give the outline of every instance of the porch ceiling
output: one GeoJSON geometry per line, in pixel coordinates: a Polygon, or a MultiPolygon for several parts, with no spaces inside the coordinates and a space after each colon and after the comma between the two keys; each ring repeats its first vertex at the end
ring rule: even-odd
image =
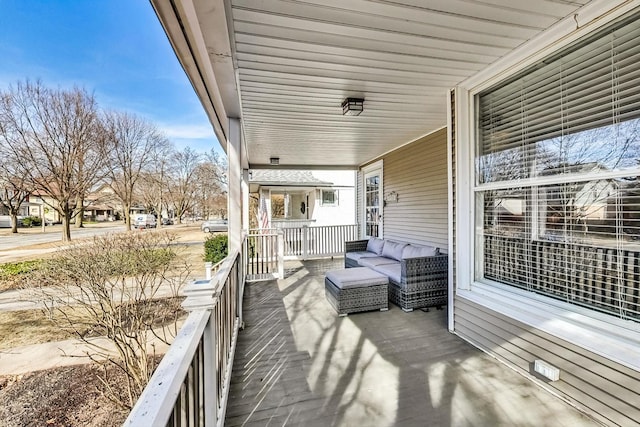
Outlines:
{"type": "Polygon", "coordinates": [[[271,157],[279,157],[279,167],[354,167],[446,125],[446,98],[448,90],[563,18],[571,14],[590,0],[485,0],[481,2],[465,0],[212,0],[151,0],[166,31],[210,118],[223,147],[228,131],[227,117],[242,117],[248,162],[251,168],[265,167],[271,157]],[[364,97],[364,112],[358,117],[342,115],[341,102],[347,97],[364,97]]]}

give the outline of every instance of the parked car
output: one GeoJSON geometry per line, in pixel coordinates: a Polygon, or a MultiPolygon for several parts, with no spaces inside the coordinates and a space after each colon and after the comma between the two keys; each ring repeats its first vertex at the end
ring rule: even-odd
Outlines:
{"type": "Polygon", "coordinates": [[[212,232],[224,232],[228,231],[228,223],[226,219],[215,219],[213,220],[207,220],[202,223],[201,227],[202,231],[207,233],[212,232]]]}
{"type": "Polygon", "coordinates": [[[151,214],[138,214],[134,216],[133,222],[133,226],[140,229],[145,228],[156,228],[157,224],[156,217],[151,214]]]}
{"type": "Polygon", "coordinates": [[[172,219],[171,218],[167,218],[163,217],[161,220],[161,224],[164,225],[173,225],[174,223],[172,219]]]}

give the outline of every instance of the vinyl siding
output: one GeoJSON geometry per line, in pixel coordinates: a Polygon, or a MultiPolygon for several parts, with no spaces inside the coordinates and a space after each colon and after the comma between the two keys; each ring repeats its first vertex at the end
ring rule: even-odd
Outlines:
{"type": "Polygon", "coordinates": [[[555,382],[546,382],[546,386],[594,417],[607,425],[634,426],[640,425],[640,373],[611,361],[544,332],[529,327],[515,320],[460,297],[455,298],[455,330],[458,335],[480,348],[506,362],[525,374],[533,373],[533,362],[537,359],[541,359],[560,369],[560,380],[555,382]]]}
{"type": "Polygon", "coordinates": [[[444,128],[390,153],[383,158],[383,183],[385,196],[394,190],[398,195],[398,201],[389,201],[384,208],[384,238],[439,247],[444,252],[448,252],[448,227],[447,144],[446,130],[444,128]]]}

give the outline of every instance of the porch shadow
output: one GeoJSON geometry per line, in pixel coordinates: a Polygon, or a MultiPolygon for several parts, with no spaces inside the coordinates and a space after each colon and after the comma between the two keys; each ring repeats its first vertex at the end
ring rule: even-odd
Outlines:
{"type": "Polygon", "coordinates": [[[438,311],[406,313],[391,304],[389,312],[370,312],[338,317],[324,297],[323,272],[340,265],[339,260],[332,262],[306,262],[283,281],[250,285],[245,294],[246,329],[240,333],[226,425],[394,426],[493,426],[590,425],[590,420],[521,376],[447,331],[445,311],[438,311]]]}

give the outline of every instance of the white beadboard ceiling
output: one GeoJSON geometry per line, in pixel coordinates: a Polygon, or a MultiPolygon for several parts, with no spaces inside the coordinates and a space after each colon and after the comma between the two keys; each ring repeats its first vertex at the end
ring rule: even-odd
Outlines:
{"type": "Polygon", "coordinates": [[[449,89],[586,4],[587,0],[269,0],[152,0],[153,5],[219,136],[229,136],[225,116],[242,118],[249,166],[255,168],[269,164],[270,157],[279,157],[280,167],[354,167],[446,125],[446,96],[449,89]],[[341,102],[347,97],[364,97],[364,113],[355,117],[342,115],[341,102]]]}

